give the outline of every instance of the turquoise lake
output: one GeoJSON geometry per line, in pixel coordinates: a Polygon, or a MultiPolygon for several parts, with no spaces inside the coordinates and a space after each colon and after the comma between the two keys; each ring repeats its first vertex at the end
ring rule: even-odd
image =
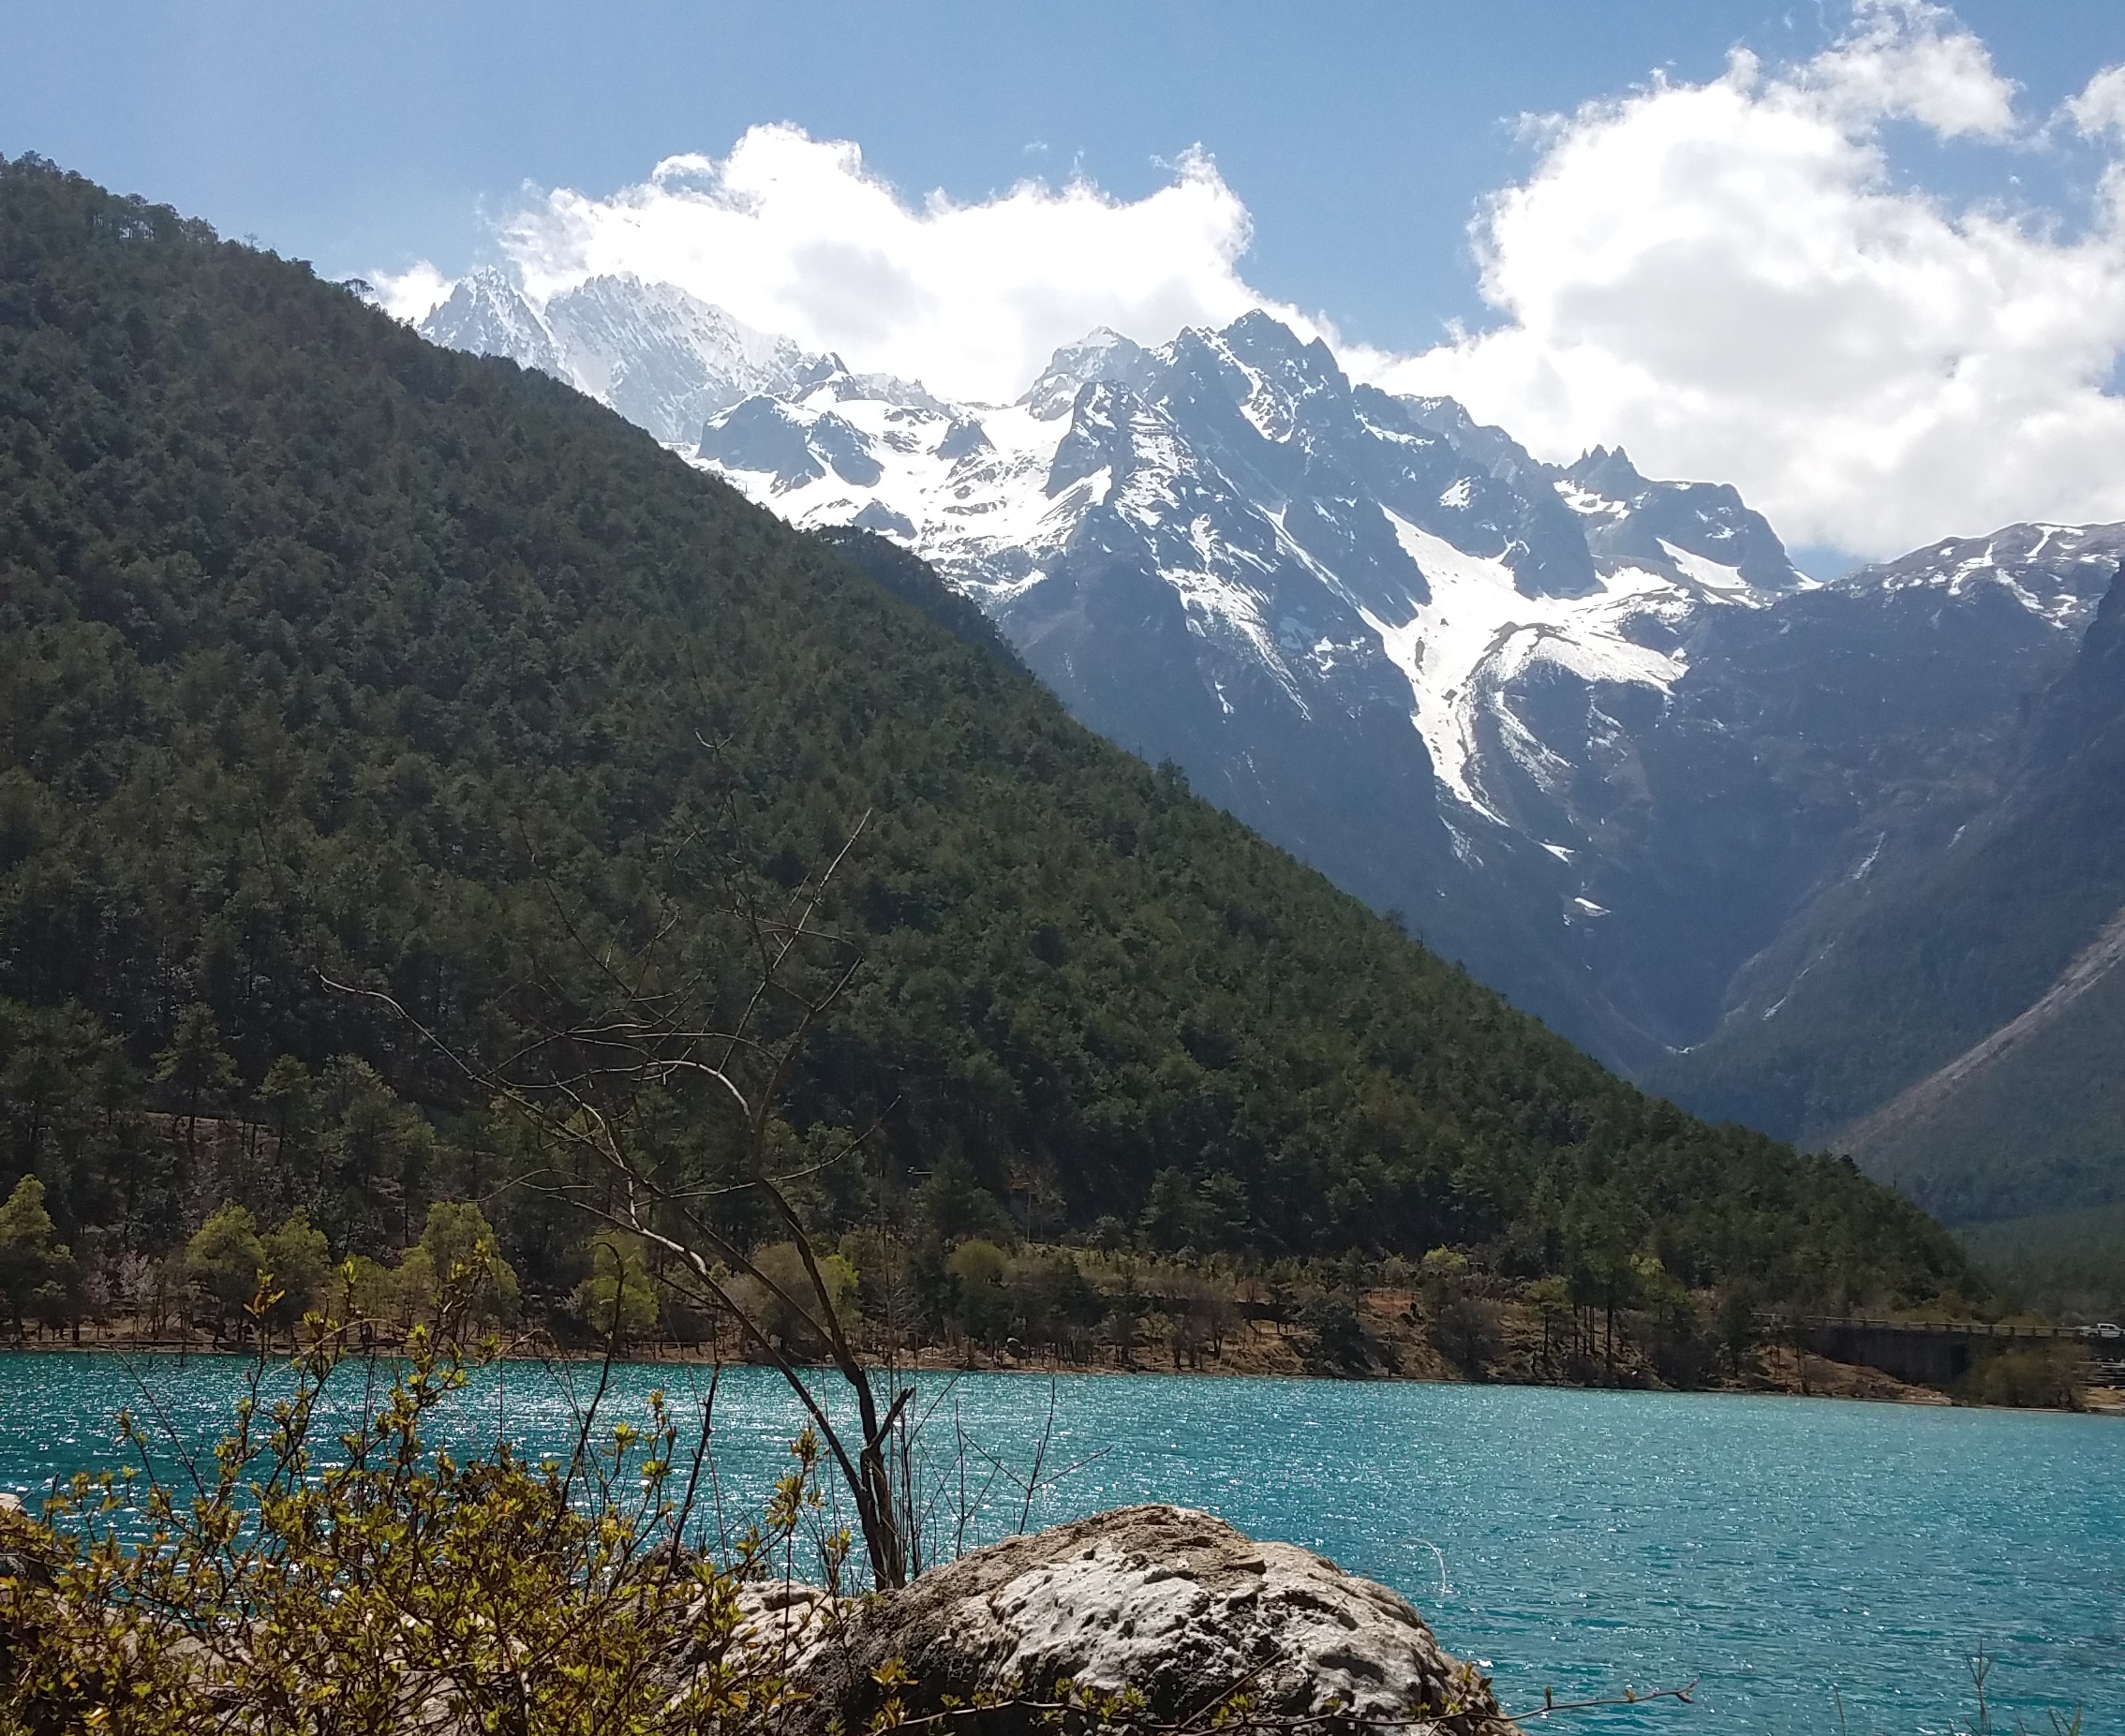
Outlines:
{"type": "MultiPolygon", "coordinates": [[[[1840,1693],[1850,1733],[1945,1731],[1973,1711],[1964,1659],[1980,1647],[1999,1660],[1989,1688],[2005,1729],[2016,1713],[2048,1733],[2047,1709],[2086,1708],[2088,1733],[2125,1731],[2125,1423],[2107,1418],[1745,1397],[1210,1378],[1062,1376],[1048,1468],[1098,1456],[1041,1495],[1034,1523],[1154,1498],[1204,1507],[1259,1536],[1306,1544],[1408,1595],[1453,1651],[1488,1662],[1508,1709],[1612,1691],[1701,1682],[1696,1706],[1649,1706],[1572,1719],[1559,1728],[1599,1730],[1835,1731],[1840,1693]]],[[[224,1424],[241,1369],[231,1359],[145,1360],[129,1372],[110,1357],[19,1355],[0,1362],[0,1485],[32,1497],[56,1475],[116,1463],[110,1419],[146,1382],[176,1434],[205,1443],[224,1424]]],[[[926,1374],[919,1402],[932,1470],[957,1469],[964,1438],[970,1496],[990,1474],[984,1451],[1023,1476],[1048,1413],[1049,1383],[1039,1376],[926,1374]]],[[[727,1371],[718,1397],[714,1448],[724,1511],[736,1522],[782,1465],[799,1412],[769,1371],[727,1371]]],[[[515,1363],[464,1394],[451,1427],[462,1445],[493,1438],[498,1424],[528,1450],[564,1455],[574,1440],[573,1410],[554,1372],[515,1363]]],[[[655,1385],[686,1404],[706,1372],[667,1365],[617,1369],[605,1416],[634,1420],[655,1385]]],[[[998,1476],[966,1536],[969,1544],[1016,1526],[1023,1497],[998,1476]]],[[[565,1375],[587,1396],[598,1371],[575,1365],[565,1375]]]]}

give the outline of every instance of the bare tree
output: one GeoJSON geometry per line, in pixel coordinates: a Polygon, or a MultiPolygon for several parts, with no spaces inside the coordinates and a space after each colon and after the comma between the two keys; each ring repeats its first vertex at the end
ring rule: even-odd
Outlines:
{"type": "MultiPolygon", "coordinates": [[[[666,1275],[691,1300],[727,1313],[796,1395],[849,1491],[875,1583],[884,1590],[906,1584],[912,1556],[890,1455],[908,1448],[903,1412],[914,1389],[891,1391],[892,1371],[869,1368],[851,1338],[835,1284],[791,1191],[810,1177],[859,1154],[877,1124],[778,1169],[792,1142],[780,1119],[806,1046],[857,978],[864,959],[855,941],[825,921],[830,890],[870,821],[866,813],[826,866],[770,910],[754,879],[730,861],[722,868],[722,906],[743,971],[701,962],[698,934],[676,903],[659,902],[647,940],[631,951],[595,942],[549,880],[547,896],[591,987],[570,989],[549,975],[536,985],[542,1011],[531,1038],[498,1066],[475,1066],[424,1031],[476,1086],[520,1117],[552,1162],[538,1183],[665,1256],[666,1275]],[[736,1138],[730,1173],[709,1181],[661,1161],[656,1124],[675,1096],[700,1102],[736,1138]],[[772,1310],[821,1345],[856,1410],[854,1432],[837,1423],[826,1398],[762,1316],[772,1310]],[[794,1282],[786,1261],[758,1262],[746,1236],[719,1220],[718,1209],[741,1194],[760,1205],[796,1254],[803,1279],[794,1282]]],[[[390,997],[365,991],[420,1028],[390,997]]]]}

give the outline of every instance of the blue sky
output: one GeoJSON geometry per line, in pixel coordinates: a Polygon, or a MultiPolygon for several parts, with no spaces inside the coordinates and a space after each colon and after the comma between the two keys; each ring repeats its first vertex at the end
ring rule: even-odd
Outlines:
{"type": "MultiPolygon", "coordinates": [[[[1627,91],[1661,70],[1685,81],[1714,77],[1736,42],[1776,59],[1806,57],[1826,41],[1842,9],[1699,0],[1487,0],[1481,4],[966,4],[641,5],[472,4],[0,4],[0,152],[38,151],[111,185],[143,193],[338,274],[427,258],[453,271],[490,251],[482,215],[508,205],[525,182],[603,193],[640,180],[659,158],[683,152],[723,153],[752,124],[793,120],[816,137],[858,141],[870,166],[906,193],[977,199],[1031,173],[1060,180],[1075,166],[1115,195],[1138,197],[1167,178],[1159,164],[1199,142],[1255,216],[1247,277],[1271,297],[1330,314],[1349,335],[1399,349],[1433,343],[1448,319],[1483,319],[1464,230],[1480,198],[1526,165],[1514,120],[1627,91]]],[[[1956,7],[2037,102],[2053,106],[2102,65],[2125,59],[2125,7],[2112,0],[1997,1],[1956,7]]],[[[1931,176],[1953,182],[1957,165],[1930,163],[1931,176]]]]}
{"type": "MultiPolygon", "coordinates": [[[[1969,488],[1953,475],[1933,500],[1915,478],[1942,465],[1918,441],[1881,527],[1753,454],[1731,430],[1762,418],[1761,404],[1728,393],[1703,425],[1661,419],[1655,398],[1691,403],[1725,386],[1659,374],[1642,334],[1559,397],[1544,370],[1586,349],[1527,282],[1507,298],[1481,286],[1469,227],[1500,190],[1556,188],[1546,241],[1519,243],[1517,270],[1569,274],[1553,213],[1569,189],[1568,151],[1517,121],[1644,93],[1656,77],[1681,90],[1714,86],[1741,45],[1765,65],[1750,114],[1776,108],[1780,68],[1824,67],[1855,35],[1850,6],[1669,1],[1273,6],[1233,0],[1119,4],[489,5],[23,4],[0,1],[0,152],[36,150],[118,188],[148,194],[337,275],[433,263],[445,278],[505,253],[495,225],[548,188],[611,200],[676,153],[724,157],[752,126],[792,122],[815,141],[854,141],[865,166],[915,210],[932,190],[977,205],[1033,175],[1059,187],[1076,173],[1123,203],[1172,186],[1181,153],[1199,144],[1252,234],[1232,273],[1262,303],[1315,317],[1349,350],[1423,360],[1455,322],[1526,341],[1434,357],[1404,383],[1450,387],[1542,449],[1617,438],[1663,467],[1733,477],[1794,520],[1797,541],[1886,546],[1949,513],[1969,488]],[[1638,379],[1611,403],[1587,379],[1638,379]]],[[[2012,126],[1948,121],[1898,96],[1835,125],[1889,168],[1858,216],[1853,256],[1869,272],[1885,187],[1945,212],[2000,211],[2056,251],[2103,221],[2098,184],[2116,154],[2056,117],[2103,67],[2125,62],[2125,7],[2115,0],[1965,0],[1952,11],[1878,0],[1866,14],[1914,39],[1973,41],[2017,113],[2012,126]]],[[[1964,320],[1902,366],[1950,370],[1985,346],[1964,320]]],[[[2020,486],[2032,513],[2102,506],[2078,481],[2079,495],[2020,486]]],[[[2107,324],[2053,367],[2055,398],[2110,338],[2107,324]]],[[[1690,305],[1735,295],[1731,271],[1700,275],[1690,305]]],[[[2049,415],[2022,371],[2009,414],[2049,415]]],[[[2032,279],[2067,258],[2039,250],[2021,262],[2032,279]]],[[[1794,429],[1817,424],[1822,406],[1783,408],[1794,429]]],[[[1660,213],[1614,213],[1625,233],[1660,213]]],[[[1864,425],[1839,450],[1869,452],[1864,425]]]]}

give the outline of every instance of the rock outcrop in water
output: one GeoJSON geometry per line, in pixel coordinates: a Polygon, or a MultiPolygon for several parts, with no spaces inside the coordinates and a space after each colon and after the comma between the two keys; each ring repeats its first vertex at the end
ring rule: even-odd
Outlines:
{"type": "MultiPolygon", "coordinates": [[[[769,1599],[752,1612],[752,1638],[790,1645],[793,1686],[810,1697],[798,1725],[812,1731],[864,1729],[888,1695],[878,1675],[898,1659],[907,1678],[899,1691],[909,1714],[936,1713],[948,1699],[1051,1701],[1065,1681],[1081,1694],[1142,1696],[1131,1722],[1207,1727],[1218,1707],[1245,1699],[1256,1718],[1319,1719],[1476,1736],[1514,1731],[1475,1668],[1444,1653],[1414,1607],[1393,1592],[1291,1544],[1258,1542],[1212,1516],[1171,1506],[1130,1506],[993,1545],[923,1575],[905,1591],[830,1612],[813,1600],[769,1599]]],[[[1022,1704],[981,1714],[990,1730],[1027,1726],[1036,1715],[1022,1704]]]]}

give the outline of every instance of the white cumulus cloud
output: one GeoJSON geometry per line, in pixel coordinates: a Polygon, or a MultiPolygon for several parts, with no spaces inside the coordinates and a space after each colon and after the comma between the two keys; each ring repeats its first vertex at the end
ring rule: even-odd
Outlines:
{"type": "Polygon", "coordinates": [[[379,304],[397,319],[417,323],[450,295],[455,283],[430,261],[423,259],[403,272],[370,271],[366,278],[376,291],[379,304]]]}
{"type": "Polygon", "coordinates": [[[677,285],[756,328],[840,354],[853,367],[916,378],[937,392],[979,400],[1013,400],[1032,382],[1055,349],[1103,324],[1153,343],[1190,324],[1221,324],[1265,302],[1238,274],[1251,229],[1246,208],[1201,152],[1181,157],[1167,185],[1137,200],[1119,200],[1078,179],[1058,189],[1031,180],[988,200],[958,203],[938,193],[913,203],[867,168],[856,144],[815,140],[793,126],[754,126],[722,157],[678,156],[660,163],[646,182],[602,199],[565,189],[540,195],[502,222],[498,240],[534,302],[597,274],[624,272],[677,285]]]}
{"type": "MultiPolygon", "coordinates": [[[[1553,459],[1621,441],[1648,473],[1731,480],[1791,540],[1876,556],[2021,518],[2125,518],[2125,403],[2104,391],[2125,340],[2125,177],[2112,166],[2094,219],[2073,234],[2062,221],[1952,204],[1893,176],[1882,130],[1894,119],[1998,149],[2048,150],[2043,129],[2016,120],[2014,86],[1996,71],[1983,44],[1939,7],[1871,0],[1843,38],[1804,65],[1773,74],[1744,52],[1707,84],[1665,83],[1548,122],[1534,172],[1493,200],[1475,230],[1484,297],[1503,316],[1497,327],[1370,370],[1390,389],[1452,395],[1553,459]]],[[[2067,112],[2089,137],[2125,125],[2125,71],[2098,74],[2067,112]]]]}
{"type": "Polygon", "coordinates": [[[2125,66],[2114,66],[2100,70],[2081,92],[2066,104],[2067,111],[2083,134],[2091,138],[2125,133],[2125,66]]]}

